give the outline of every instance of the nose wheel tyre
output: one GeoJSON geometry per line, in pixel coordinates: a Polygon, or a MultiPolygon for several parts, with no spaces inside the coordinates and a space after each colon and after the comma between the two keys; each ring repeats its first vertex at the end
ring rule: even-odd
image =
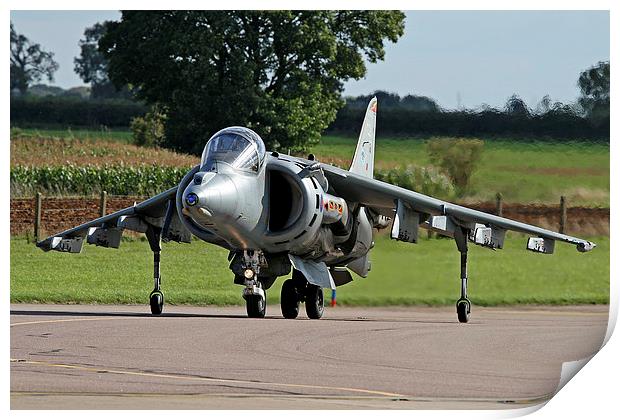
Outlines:
{"type": "Polygon", "coordinates": [[[456,303],[457,314],[459,322],[463,323],[467,323],[469,320],[471,307],[471,303],[467,300],[465,299],[461,299],[456,303]]]}
{"type": "Polygon", "coordinates": [[[266,313],[266,300],[260,295],[250,295],[246,297],[246,308],[248,317],[253,318],[264,318],[266,313]]]}
{"type": "Polygon", "coordinates": [[[295,286],[295,282],[291,279],[287,279],[283,284],[281,291],[281,309],[283,317],[287,319],[294,319],[298,316],[299,312],[299,302],[298,293],[295,286]]]}
{"type": "Polygon", "coordinates": [[[321,287],[312,284],[308,284],[306,290],[305,303],[306,313],[309,319],[319,319],[323,316],[324,310],[324,302],[323,291],[321,287]]]}
{"type": "Polygon", "coordinates": [[[159,315],[162,313],[164,304],[164,297],[162,292],[160,291],[156,291],[152,292],[149,299],[150,303],[151,313],[154,315],[159,315]]]}

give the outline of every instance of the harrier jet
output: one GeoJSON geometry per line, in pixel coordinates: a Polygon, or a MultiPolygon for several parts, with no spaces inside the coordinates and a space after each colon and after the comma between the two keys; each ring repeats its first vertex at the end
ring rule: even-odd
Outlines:
{"type": "Polygon", "coordinates": [[[154,289],[150,295],[151,312],[155,315],[162,314],[164,296],[161,290],[160,257],[163,242],[173,241],[189,243],[192,237],[223,247],[229,251],[228,259],[235,283],[242,286],[248,317],[263,318],[266,310],[266,293],[278,276],[293,275],[283,283],[281,291],[281,311],[284,318],[297,318],[300,302],[304,302],[307,316],[313,319],[321,318],[324,311],[323,289],[334,289],[353,280],[351,272],[366,278],[371,266],[369,256],[374,245],[373,236],[376,231],[391,226],[391,239],[416,244],[420,227],[453,238],[460,253],[460,297],[456,303],[458,321],[468,322],[472,305],[468,297],[467,255],[469,243],[492,249],[502,249],[507,229],[529,234],[526,250],[551,255],[556,241],[571,243],[581,252],[591,251],[596,245],[591,242],[457,205],[373,179],[377,101],[375,97],[369,103],[350,169],[346,170],[319,162],[311,155],[305,159],[274,152],[267,152],[261,136],[246,127],[229,127],[215,133],[206,144],[200,163],[188,172],[177,186],[132,206],[57,234],[36,244],[45,251],[80,252],[84,241],[98,246],[118,248],[124,230],[145,233],[153,253],[154,269],[154,289]]]}

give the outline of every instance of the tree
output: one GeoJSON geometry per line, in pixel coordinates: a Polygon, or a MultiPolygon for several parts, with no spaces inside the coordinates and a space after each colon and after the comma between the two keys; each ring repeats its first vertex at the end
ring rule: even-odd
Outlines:
{"type": "Polygon", "coordinates": [[[598,62],[595,66],[594,66],[582,72],[578,80],[578,85],[582,94],[579,100],[579,104],[583,109],[587,117],[594,121],[596,125],[604,123],[609,124],[610,112],[610,62],[598,62]]]}
{"type": "Polygon", "coordinates": [[[299,151],[318,141],[321,132],[335,117],[337,109],[342,105],[343,80],[363,78],[365,71],[364,57],[372,63],[384,58],[384,40],[397,41],[404,31],[404,14],[397,11],[124,11],[120,22],[109,23],[107,32],[99,42],[100,49],[109,61],[109,77],[118,86],[131,84],[138,97],[150,104],[159,103],[167,109],[166,132],[166,146],[187,152],[198,153],[210,135],[221,128],[232,125],[245,125],[257,131],[271,149],[288,148],[299,151]]]}
{"type": "Polygon", "coordinates": [[[536,114],[540,115],[544,114],[548,112],[552,109],[552,101],[551,97],[547,94],[540,100],[536,107],[536,114]]]}
{"type": "Polygon", "coordinates": [[[99,50],[98,45],[99,41],[106,32],[109,21],[105,21],[102,23],[96,23],[91,27],[86,28],[84,32],[84,38],[79,41],[80,52],[80,56],[74,58],[74,70],[84,82],[91,84],[91,98],[132,98],[127,85],[118,90],[110,80],[108,74],[108,61],[99,50]]]}
{"type": "Polygon", "coordinates": [[[16,89],[23,95],[27,92],[28,87],[31,83],[39,81],[46,77],[52,83],[54,73],[59,67],[57,62],[53,58],[55,54],[42,50],[40,44],[32,43],[28,38],[21,34],[17,34],[12,23],[10,25],[10,84],[11,90],[16,89]]]}
{"type": "Polygon", "coordinates": [[[530,117],[530,111],[526,103],[517,95],[513,94],[507,101],[505,107],[505,112],[511,116],[520,117],[530,117]]]}
{"type": "Polygon", "coordinates": [[[425,96],[413,95],[407,95],[401,99],[401,107],[412,110],[418,112],[439,112],[440,108],[434,99],[425,96]]]}
{"type": "Polygon", "coordinates": [[[427,141],[426,148],[430,160],[432,164],[438,166],[450,179],[455,187],[458,196],[462,196],[467,192],[470,187],[471,178],[480,161],[484,145],[484,141],[477,139],[451,138],[435,137],[427,141]]]}

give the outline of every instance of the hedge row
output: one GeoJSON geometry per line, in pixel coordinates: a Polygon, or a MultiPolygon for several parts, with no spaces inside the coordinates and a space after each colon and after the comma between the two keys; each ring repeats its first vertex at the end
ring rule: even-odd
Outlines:
{"type": "MultiPolygon", "coordinates": [[[[381,136],[432,136],[485,137],[494,136],[545,139],[581,139],[609,141],[609,118],[596,123],[591,120],[563,109],[553,110],[543,114],[516,115],[492,109],[479,112],[463,111],[422,112],[403,108],[382,108],[381,104],[377,122],[381,136]]],[[[11,124],[19,126],[43,125],[83,127],[129,127],[132,118],[144,115],[148,108],[144,105],[125,100],[102,100],[98,101],[62,98],[11,98],[11,124]]],[[[328,129],[329,132],[354,136],[358,135],[364,116],[364,111],[348,104],[339,111],[335,120],[328,129]]]]}
{"type": "MultiPolygon", "coordinates": [[[[462,111],[420,112],[404,109],[380,110],[377,114],[377,126],[382,136],[428,136],[489,137],[489,136],[546,139],[581,139],[609,141],[609,118],[598,123],[570,112],[562,111],[551,111],[544,114],[515,115],[495,110],[476,112],[462,111]]],[[[328,132],[355,135],[359,132],[365,114],[359,110],[346,106],[338,112],[336,119],[328,128],[328,132]]]]}
{"type": "Polygon", "coordinates": [[[11,125],[26,127],[34,125],[46,125],[51,126],[74,127],[82,126],[87,127],[98,127],[102,126],[113,127],[129,127],[132,118],[144,115],[148,109],[145,105],[126,100],[87,100],[72,98],[12,98],[10,105],[10,115],[11,125]]]}
{"type": "Polygon", "coordinates": [[[30,196],[37,192],[41,192],[50,195],[66,195],[70,194],[85,195],[90,195],[105,191],[113,195],[137,195],[141,196],[154,195],[178,184],[190,168],[147,166],[127,166],[119,165],[98,167],[68,165],[64,166],[41,167],[15,166],[11,168],[10,175],[11,197],[30,196]]]}

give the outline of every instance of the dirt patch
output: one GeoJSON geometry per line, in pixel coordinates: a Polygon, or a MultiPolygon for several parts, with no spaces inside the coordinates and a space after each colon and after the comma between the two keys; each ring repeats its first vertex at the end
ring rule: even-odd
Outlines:
{"type": "MultiPolygon", "coordinates": [[[[42,236],[59,232],[81,224],[100,216],[100,198],[80,197],[73,198],[42,198],[41,226],[42,236]]],[[[35,201],[33,197],[30,199],[10,199],[10,231],[11,235],[34,233],[35,201]]],[[[106,208],[108,214],[130,206],[137,202],[143,201],[146,197],[108,197],[106,208]]]]}
{"type": "MultiPolygon", "coordinates": [[[[42,236],[62,231],[96,218],[100,216],[99,203],[99,197],[75,197],[71,198],[42,198],[42,236]]],[[[567,234],[588,236],[599,235],[609,235],[610,212],[608,208],[570,207],[567,211],[567,234]]],[[[560,206],[543,205],[503,204],[503,216],[512,219],[556,231],[559,229],[560,217],[560,206]]],[[[34,232],[34,211],[35,203],[34,199],[10,199],[10,235],[16,235],[34,232]]],[[[107,214],[111,213],[130,206],[145,199],[145,197],[109,197],[107,201],[107,214]]],[[[466,206],[489,213],[495,213],[495,203],[474,203],[466,206]]]]}

